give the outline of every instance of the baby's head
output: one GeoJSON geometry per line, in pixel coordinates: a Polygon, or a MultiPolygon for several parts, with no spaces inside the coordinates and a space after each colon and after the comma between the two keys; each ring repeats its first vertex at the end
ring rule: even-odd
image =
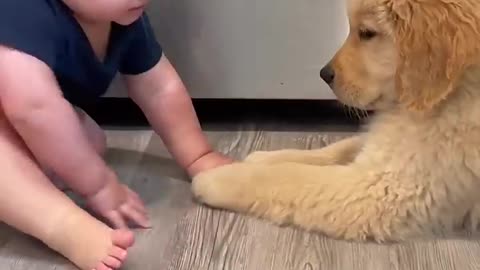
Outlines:
{"type": "Polygon", "coordinates": [[[115,22],[122,25],[127,25],[132,23],[141,16],[149,0],[72,0],[63,0],[66,5],[80,18],[87,21],[98,22],[115,22]]]}

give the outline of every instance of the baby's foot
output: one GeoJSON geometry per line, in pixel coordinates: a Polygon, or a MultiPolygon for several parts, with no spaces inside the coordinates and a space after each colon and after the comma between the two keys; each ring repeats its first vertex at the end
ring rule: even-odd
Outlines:
{"type": "Polygon", "coordinates": [[[116,230],[111,232],[112,238],[112,246],[109,251],[107,256],[100,262],[97,265],[93,270],[109,270],[116,269],[120,268],[127,257],[127,248],[131,246],[134,240],[131,232],[123,230],[116,230]]]}
{"type": "Polygon", "coordinates": [[[133,245],[134,241],[134,237],[133,233],[127,230],[113,230],[101,222],[86,213],[82,211],[76,211],[70,214],[50,230],[47,237],[43,240],[49,247],[63,255],[82,270],[112,270],[120,268],[127,256],[127,249],[133,245]]]}

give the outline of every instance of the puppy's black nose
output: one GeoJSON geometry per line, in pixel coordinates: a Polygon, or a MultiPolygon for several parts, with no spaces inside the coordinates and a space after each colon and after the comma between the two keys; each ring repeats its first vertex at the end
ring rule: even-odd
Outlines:
{"type": "Polygon", "coordinates": [[[326,66],[322,68],[320,72],[320,76],[326,83],[330,85],[332,83],[333,83],[335,77],[335,73],[333,69],[332,69],[330,65],[326,65],[326,66]]]}

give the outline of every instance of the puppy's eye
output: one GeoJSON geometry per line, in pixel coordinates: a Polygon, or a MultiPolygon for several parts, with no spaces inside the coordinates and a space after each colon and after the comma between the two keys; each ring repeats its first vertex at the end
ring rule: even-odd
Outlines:
{"type": "Polygon", "coordinates": [[[359,38],[362,40],[370,40],[377,36],[377,32],[374,31],[369,29],[360,29],[359,32],[359,38]]]}

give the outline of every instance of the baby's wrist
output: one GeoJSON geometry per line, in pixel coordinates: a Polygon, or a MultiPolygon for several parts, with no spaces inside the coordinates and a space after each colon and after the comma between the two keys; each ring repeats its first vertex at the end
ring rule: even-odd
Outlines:
{"type": "Polygon", "coordinates": [[[104,185],[99,187],[95,192],[90,194],[85,197],[87,204],[91,209],[99,213],[104,213],[109,210],[115,209],[122,203],[125,198],[126,194],[124,194],[124,191],[114,172],[113,171],[105,178],[104,185]]]}
{"type": "Polygon", "coordinates": [[[107,189],[113,185],[118,185],[118,179],[115,172],[111,169],[107,167],[100,173],[99,173],[91,178],[92,182],[92,188],[87,192],[83,194],[83,197],[88,198],[94,197],[98,194],[103,190],[107,189]]]}
{"type": "Polygon", "coordinates": [[[219,153],[220,152],[211,151],[200,158],[188,168],[188,173],[190,177],[194,177],[200,173],[217,167],[232,163],[235,161],[230,158],[229,158],[224,155],[219,153]]]}
{"type": "Polygon", "coordinates": [[[185,167],[187,172],[191,175],[196,173],[197,169],[199,166],[205,159],[207,157],[214,153],[214,151],[210,149],[208,149],[208,150],[201,153],[198,157],[193,160],[185,167]]]}

